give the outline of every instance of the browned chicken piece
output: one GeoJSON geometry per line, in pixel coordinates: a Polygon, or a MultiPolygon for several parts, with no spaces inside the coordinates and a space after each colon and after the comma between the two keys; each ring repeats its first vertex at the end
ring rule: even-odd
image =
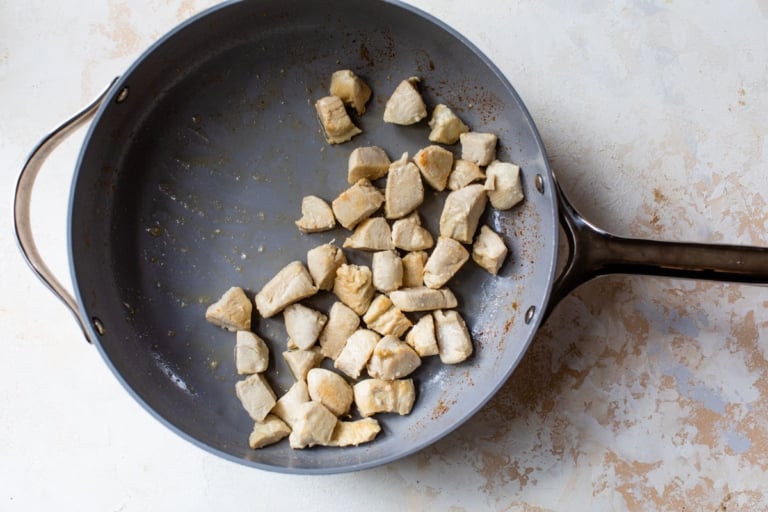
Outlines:
{"type": "Polygon", "coordinates": [[[290,435],[289,436],[289,443],[292,449],[300,449],[317,445],[327,445],[330,441],[338,419],[335,415],[319,402],[311,401],[301,404],[297,409],[297,417],[290,435]]]}
{"type": "Polygon", "coordinates": [[[414,157],[414,161],[424,178],[431,187],[438,191],[444,190],[447,184],[453,165],[454,158],[453,153],[437,145],[432,145],[420,150],[414,157]]]}
{"type": "Polygon", "coordinates": [[[498,139],[496,135],[490,133],[468,132],[460,135],[460,139],[462,148],[462,154],[461,158],[475,163],[480,166],[487,166],[495,159],[496,147],[498,139]]]}
{"type": "Polygon", "coordinates": [[[381,292],[387,293],[401,287],[403,279],[403,270],[402,261],[397,252],[393,250],[375,252],[372,257],[372,264],[373,284],[375,289],[381,292]]]}
{"type": "Polygon", "coordinates": [[[410,252],[402,257],[403,269],[403,287],[408,288],[423,287],[423,277],[424,267],[428,258],[427,252],[423,251],[416,251],[414,252],[410,252]]]}
{"type": "Polygon", "coordinates": [[[263,374],[258,374],[254,374],[236,383],[235,388],[237,397],[241,402],[244,408],[253,420],[262,422],[267,415],[274,406],[276,402],[274,393],[263,374]]]}
{"type": "Polygon", "coordinates": [[[291,432],[291,428],[277,416],[270,414],[266,416],[263,422],[256,422],[252,431],[249,437],[249,446],[253,449],[258,449],[278,442],[288,436],[291,432]]]}
{"type": "Polygon", "coordinates": [[[319,347],[314,347],[308,350],[301,349],[284,351],[282,355],[293,375],[296,380],[305,380],[310,369],[317,367],[322,361],[323,357],[320,351],[319,347]]]}
{"type": "Polygon", "coordinates": [[[362,417],[368,417],[377,413],[397,413],[405,416],[411,412],[415,399],[415,387],[412,379],[391,380],[373,379],[366,379],[356,383],[353,387],[355,403],[362,417]]]}
{"type": "Polygon", "coordinates": [[[464,361],[472,354],[473,350],[472,341],[466,324],[461,316],[457,311],[452,310],[450,311],[434,311],[433,314],[435,322],[435,327],[440,359],[445,364],[456,364],[464,361]]]}
{"type": "Polygon", "coordinates": [[[381,430],[379,423],[373,418],[364,418],[356,421],[338,421],[328,446],[342,447],[349,446],[355,446],[372,441],[381,430]]]}
{"type": "Polygon", "coordinates": [[[291,341],[300,349],[306,350],[313,346],[317,340],[319,335],[327,321],[327,316],[302,304],[296,303],[285,308],[283,314],[286,330],[291,341]]]}
{"type": "Polygon", "coordinates": [[[356,379],[359,377],[362,370],[366,365],[380,337],[377,333],[366,329],[358,329],[349,337],[343,349],[335,360],[334,367],[343,372],[351,378],[356,379]]]}
{"type": "Polygon", "coordinates": [[[437,289],[445,285],[468,260],[470,255],[462,244],[451,238],[441,237],[438,240],[436,247],[430,256],[424,268],[423,280],[425,285],[430,288],[437,289]]]}
{"type": "Polygon", "coordinates": [[[371,269],[365,266],[345,264],[339,267],[337,271],[333,289],[333,293],[345,304],[359,316],[364,314],[367,310],[373,298],[375,290],[373,286],[371,269]]]}
{"type": "Polygon", "coordinates": [[[482,184],[473,184],[449,193],[444,204],[440,219],[440,235],[467,244],[471,244],[481,216],[487,203],[487,194],[482,184]]]}
{"type": "Polygon", "coordinates": [[[396,248],[408,251],[417,251],[429,249],[434,245],[434,241],[430,232],[425,228],[421,226],[421,222],[417,212],[413,213],[401,219],[396,220],[392,226],[392,240],[396,248]]]}
{"type": "Polygon", "coordinates": [[[372,92],[369,86],[353,72],[345,69],[334,72],[331,77],[330,91],[330,95],[339,97],[345,105],[354,108],[358,115],[364,114],[366,109],[365,106],[371,96],[372,92]]]}
{"type": "Polygon", "coordinates": [[[491,163],[486,170],[486,177],[485,188],[492,206],[499,210],[506,210],[511,208],[521,202],[524,198],[524,193],[522,187],[520,176],[520,167],[514,164],[497,161],[491,163]]]}
{"type": "Polygon", "coordinates": [[[312,368],[307,375],[307,381],[308,389],[311,400],[321,403],[337,417],[348,415],[353,399],[353,395],[352,386],[340,375],[332,371],[322,368],[312,368]]]}
{"type": "Polygon", "coordinates": [[[378,295],[372,302],[367,312],[363,317],[363,320],[369,328],[383,335],[393,335],[397,337],[401,336],[411,327],[412,323],[399,309],[395,307],[391,300],[386,295],[378,295]]]}
{"type": "Polygon", "coordinates": [[[408,333],[405,340],[416,352],[421,357],[435,355],[439,354],[436,338],[433,316],[430,314],[425,314],[420,318],[408,333]]]}
{"type": "Polygon", "coordinates": [[[387,154],[382,148],[375,146],[369,146],[367,147],[358,147],[351,152],[348,162],[348,183],[353,184],[362,179],[367,179],[371,181],[381,178],[387,174],[391,162],[387,154]]]}
{"type": "Polygon", "coordinates": [[[336,301],[331,307],[327,324],[321,333],[319,339],[322,355],[331,359],[337,359],[347,343],[348,338],[356,331],[360,323],[360,317],[351,309],[341,302],[336,301]]]}
{"type": "Polygon", "coordinates": [[[267,370],[269,359],[269,349],[264,340],[251,331],[237,331],[236,335],[235,356],[236,369],[238,374],[242,375],[260,373],[267,370]]]}
{"type": "Polygon", "coordinates": [[[411,77],[401,82],[397,87],[386,103],[383,118],[384,122],[402,125],[412,125],[427,117],[427,113],[426,106],[418,90],[417,85],[420,80],[418,77],[411,77]]]}
{"type": "Polygon", "coordinates": [[[477,181],[485,180],[486,176],[478,165],[470,161],[461,159],[457,159],[454,163],[453,169],[448,179],[448,188],[451,190],[457,190],[477,181]]]}
{"type": "Polygon", "coordinates": [[[305,233],[315,233],[329,230],[335,228],[336,222],[331,207],[322,199],[313,195],[303,197],[301,207],[302,217],[295,223],[299,230],[305,233]]]}
{"type": "Polygon", "coordinates": [[[338,144],[348,141],[362,132],[352,121],[346,111],[342,100],[336,96],[327,96],[319,100],[314,104],[320,121],[324,131],[327,142],[331,144],[338,144]]]}
{"type": "Polygon", "coordinates": [[[426,287],[417,287],[415,288],[404,288],[391,292],[389,296],[395,306],[403,312],[414,312],[453,308],[457,306],[457,301],[454,295],[449,289],[445,288],[437,290],[426,287]]]}
{"type": "Polygon", "coordinates": [[[433,110],[432,116],[429,122],[429,126],[431,129],[429,136],[429,141],[451,145],[456,143],[459,139],[460,134],[468,132],[469,128],[464,124],[458,116],[456,116],[450,108],[443,104],[437,104],[433,110]]]}
{"type": "Polygon", "coordinates": [[[296,261],[290,263],[278,272],[261,290],[255,297],[255,304],[262,317],[269,318],[280,312],[289,305],[307,297],[314,295],[317,291],[311,276],[302,262],[296,261]]]}
{"type": "Polygon", "coordinates": [[[385,380],[393,380],[402,378],[408,376],[417,368],[421,365],[421,359],[412,347],[401,341],[395,336],[387,335],[379,340],[367,365],[367,373],[373,378],[377,378],[385,380]]]}
{"type": "Polygon", "coordinates": [[[281,418],[289,427],[293,427],[298,417],[299,411],[299,406],[304,403],[310,401],[308,389],[306,381],[302,379],[296,381],[286,393],[280,398],[272,409],[271,413],[281,418]]]}
{"type": "Polygon", "coordinates": [[[250,330],[253,305],[241,287],[230,287],[222,296],[219,300],[209,306],[206,311],[205,317],[208,322],[233,332],[240,330],[250,330]]]}
{"type": "Polygon", "coordinates": [[[384,195],[366,179],[361,179],[352,186],[340,194],[332,203],[332,209],[335,216],[339,223],[346,229],[351,230],[359,223],[370,216],[381,206],[385,199],[384,195]]]}
{"type": "Polygon", "coordinates": [[[490,228],[488,226],[482,225],[473,245],[472,258],[477,264],[493,275],[497,274],[507,255],[508,250],[502,238],[490,228]]]}
{"type": "Polygon", "coordinates": [[[389,219],[397,219],[410,213],[418,207],[424,200],[424,189],[418,167],[408,160],[408,153],[404,153],[401,158],[390,165],[385,192],[385,216],[389,219]]]}
{"type": "Polygon", "coordinates": [[[382,217],[372,217],[362,221],[355,229],[352,235],[346,238],[343,244],[343,248],[347,248],[371,251],[378,251],[394,249],[394,244],[392,241],[391,229],[387,221],[382,217]]]}
{"type": "Polygon", "coordinates": [[[314,248],[308,251],[307,256],[307,264],[308,270],[317,288],[321,290],[329,291],[332,289],[336,271],[339,266],[346,263],[346,258],[344,252],[332,243],[328,243],[314,248]]]}

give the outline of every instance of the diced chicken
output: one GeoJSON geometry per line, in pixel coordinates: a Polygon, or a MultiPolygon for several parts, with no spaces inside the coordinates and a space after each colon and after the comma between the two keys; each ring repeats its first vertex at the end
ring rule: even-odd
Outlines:
{"type": "Polygon", "coordinates": [[[373,418],[365,418],[355,421],[338,421],[328,446],[342,447],[351,446],[355,446],[372,441],[382,429],[377,420],[373,418]]]}
{"type": "Polygon", "coordinates": [[[348,415],[353,399],[353,395],[352,386],[340,375],[332,371],[321,368],[315,368],[310,370],[307,376],[307,381],[308,389],[311,400],[321,403],[337,417],[348,415]]]}
{"type": "Polygon", "coordinates": [[[499,210],[506,210],[511,208],[521,202],[524,198],[524,194],[520,178],[520,167],[514,164],[497,161],[492,162],[486,169],[486,177],[485,188],[492,206],[499,210]]]}
{"type": "Polygon", "coordinates": [[[314,104],[320,121],[324,131],[327,142],[331,144],[338,144],[348,141],[362,132],[352,121],[346,111],[342,100],[336,96],[327,96],[319,100],[314,104]]]}
{"type": "Polygon", "coordinates": [[[381,178],[387,174],[391,162],[387,154],[382,148],[375,146],[369,146],[367,147],[358,147],[351,152],[348,162],[348,183],[353,184],[362,179],[367,179],[371,181],[381,178]]]}
{"type": "Polygon", "coordinates": [[[485,180],[486,177],[478,165],[471,161],[460,159],[456,159],[453,168],[448,180],[448,188],[451,190],[457,190],[466,186],[475,181],[485,180]]]}
{"type": "Polygon", "coordinates": [[[359,316],[364,314],[371,302],[375,291],[372,281],[372,273],[370,267],[346,264],[339,267],[336,274],[336,278],[334,282],[333,293],[345,304],[359,316]]]}
{"type": "Polygon", "coordinates": [[[303,197],[301,207],[302,217],[295,223],[299,230],[305,233],[312,233],[325,231],[335,228],[336,222],[331,207],[322,199],[313,195],[303,197]]]}
{"type": "Polygon", "coordinates": [[[329,312],[329,318],[327,323],[320,335],[319,340],[322,355],[335,360],[337,359],[347,343],[348,338],[356,331],[360,323],[360,317],[351,309],[341,302],[334,302],[329,312]]]}
{"type": "Polygon", "coordinates": [[[423,251],[416,251],[414,252],[410,252],[402,257],[403,269],[403,287],[408,288],[423,287],[423,277],[424,267],[428,258],[427,252],[423,251]]]}
{"type": "Polygon", "coordinates": [[[317,445],[327,445],[330,441],[337,422],[337,417],[319,402],[310,401],[302,404],[298,407],[297,419],[289,436],[289,443],[292,449],[300,449],[317,445]]]}
{"type": "Polygon", "coordinates": [[[404,153],[401,158],[390,165],[385,192],[385,216],[389,219],[396,219],[408,214],[417,208],[424,201],[424,190],[419,170],[416,165],[408,161],[408,153],[404,153]]]}
{"type": "Polygon", "coordinates": [[[408,376],[417,368],[421,365],[421,360],[415,350],[405,343],[401,341],[395,336],[387,335],[379,340],[367,365],[367,372],[371,377],[386,380],[393,380],[402,378],[408,376]]]}
{"type": "Polygon", "coordinates": [[[457,301],[454,295],[449,289],[445,288],[438,290],[425,287],[417,287],[415,288],[405,288],[391,292],[389,296],[394,305],[403,312],[410,312],[429,311],[441,309],[453,308],[457,306],[457,301]]]}
{"type": "Polygon", "coordinates": [[[392,241],[391,229],[387,221],[382,217],[374,217],[363,220],[356,228],[352,235],[346,238],[343,244],[343,248],[347,248],[372,251],[379,251],[383,250],[394,249],[394,244],[392,241]]]}
{"type": "Polygon", "coordinates": [[[473,260],[481,267],[490,273],[496,275],[503,263],[507,255],[508,250],[502,238],[487,226],[482,225],[473,245],[472,254],[473,260]]]}
{"type": "Polygon", "coordinates": [[[418,90],[417,85],[420,80],[418,77],[412,77],[401,82],[386,103],[383,118],[384,122],[402,125],[411,125],[416,123],[423,119],[427,116],[426,106],[418,90]]]}
{"type": "Polygon", "coordinates": [[[380,338],[378,334],[370,330],[364,329],[357,329],[348,339],[345,346],[336,359],[334,363],[334,367],[343,372],[351,378],[356,379],[359,377],[362,370],[366,365],[376,345],[380,338]]]}
{"type": "Polygon", "coordinates": [[[436,338],[433,316],[430,314],[425,314],[420,318],[408,333],[405,340],[416,352],[421,357],[436,355],[439,353],[436,338]]]}
{"type": "Polygon", "coordinates": [[[262,289],[255,297],[255,304],[260,314],[265,318],[269,318],[280,312],[289,305],[307,297],[314,295],[317,291],[311,276],[302,262],[295,261],[290,263],[278,272],[262,289]]]}
{"type": "Polygon", "coordinates": [[[306,350],[313,346],[317,340],[319,335],[328,320],[327,316],[319,312],[301,304],[296,303],[286,307],[283,313],[285,325],[290,340],[300,349],[306,350]]]}
{"type": "Polygon", "coordinates": [[[361,179],[352,186],[340,194],[332,203],[332,209],[335,216],[339,223],[346,229],[351,230],[359,223],[370,216],[381,206],[385,199],[384,195],[366,179],[361,179]]]}
{"type": "Polygon", "coordinates": [[[395,221],[392,226],[392,240],[396,248],[408,251],[418,251],[430,248],[434,245],[434,241],[430,232],[422,226],[417,211],[401,219],[395,221]]]}
{"type": "Polygon", "coordinates": [[[358,115],[364,114],[366,104],[370,99],[372,92],[369,86],[353,72],[350,70],[340,70],[333,73],[331,77],[330,91],[330,95],[339,97],[345,105],[354,108],[358,115]]]}
{"type": "Polygon", "coordinates": [[[264,340],[252,332],[248,331],[237,331],[236,335],[235,358],[237,373],[241,375],[259,373],[266,371],[268,366],[269,358],[269,349],[264,340]]]}
{"type": "Polygon", "coordinates": [[[292,373],[297,381],[301,380],[305,380],[310,369],[317,367],[322,361],[323,357],[318,346],[311,349],[307,350],[292,350],[284,351],[282,355],[292,373]]]}
{"type": "Polygon", "coordinates": [[[485,166],[492,162],[495,158],[496,150],[496,146],[498,138],[495,134],[474,132],[460,134],[460,138],[462,149],[462,154],[461,158],[475,163],[480,166],[485,166]]]}
{"type": "Polygon", "coordinates": [[[299,406],[304,403],[310,401],[308,389],[306,381],[302,379],[296,381],[286,393],[281,397],[277,401],[271,412],[273,414],[279,417],[288,425],[292,428],[295,424],[299,415],[299,406]]]}
{"type": "Polygon", "coordinates": [[[291,432],[291,428],[277,416],[270,414],[266,416],[263,422],[256,422],[252,431],[249,437],[249,446],[253,449],[258,449],[278,442],[288,436],[291,432]]]}
{"type": "Polygon", "coordinates": [[[438,240],[436,247],[430,256],[424,268],[423,280],[425,285],[430,288],[436,289],[440,288],[448,282],[468,260],[470,255],[462,244],[451,238],[441,237],[438,240]]]}
{"type": "Polygon", "coordinates": [[[457,364],[467,359],[473,353],[473,348],[472,341],[465,322],[458,312],[453,310],[449,311],[434,311],[433,314],[435,323],[435,327],[440,359],[445,364],[457,364]]]}
{"type": "Polygon", "coordinates": [[[459,139],[460,134],[468,132],[469,128],[461,120],[458,116],[456,116],[450,108],[443,104],[437,104],[433,110],[432,116],[429,122],[429,126],[431,129],[429,136],[429,141],[451,145],[456,143],[459,139]]]}
{"type": "Polygon", "coordinates": [[[328,243],[314,248],[308,251],[307,256],[307,264],[308,270],[317,288],[321,290],[331,291],[336,272],[339,266],[346,263],[346,258],[343,251],[332,243],[328,243]]]}
{"type": "Polygon", "coordinates": [[[415,399],[415,387],[412,379],[393,380],[371,379],[366,379],[356,383],[353,387],[355,403],[362,417],[367,417],[377,413],[397,413],[405,416],[411,412],[415,399]]]}
{"type": "Polygon", "coordinates": [[[402,287],[403,271],[402,261],[397,252],[393,250],[382,251],[375,252],[372,257],[372,276],[374,288],[379,291],[386,293],[402,287]]]}
{"type": "Polygon", "coordinates": [[[383,295],[379,295],[372,301],[371,305],[365,315],[363,316],[363,320],[369,328],[383,335],[393,335],[397,337],[401,336],[410,328],[412,324],[408,318],[397,308],[387,296],[383,295]]]}
{"type": "Polygon", "coordinates": [[[240,330],[250,330],[253,305],[242,289],[238,287],[230,287],[222,296],[219,300],[209,306],[206,311],[205,317],[208,322],[233,332],[240,330]]]}
{"type": "Polygon", "coordinates": [[[258,374],[254,374],[236,383],[235,388],[237,397],[253,420],[262,422],[276,403],[275,394],[262,373],[258,374]]]}
{"type": "Polygon", "coordinates": [[[418,167],[427,183],[433,188],[438,191],[444,190],[447,184],[453,165],[454,158],[453,153],[437,145],[432,145],[420,150],[414,157],[414,161],[418,167]]]}
{"type": "Polygon", "coordinates": [[[487,203],[487,194],[482,184],[473,184],[449,193],[444,204],[440,219],[440,235],[468,244],[472,242],[478,223],[487,203]]]}

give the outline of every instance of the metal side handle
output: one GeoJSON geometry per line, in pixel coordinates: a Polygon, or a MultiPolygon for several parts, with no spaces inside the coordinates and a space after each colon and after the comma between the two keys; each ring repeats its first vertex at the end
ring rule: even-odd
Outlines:
{"type": "Polygon", "coordinates": [[[81,316],[77,303],[72,295],[59,281],[46,264],[39,252],[32,232],[30,210],[31,198],[36,178],[43,164],[57,146],[70,135],[93,117],[105,98],[116,82],[116,77],[105,90],[91,103],[42,139],[32,151],[21,171],[16,186],[14,202],[14,221],[16,237],[21,253],[32,270],[38,277],[68,308],[79,324],[88,342],[92,343],[87,321],[81,316]]]}

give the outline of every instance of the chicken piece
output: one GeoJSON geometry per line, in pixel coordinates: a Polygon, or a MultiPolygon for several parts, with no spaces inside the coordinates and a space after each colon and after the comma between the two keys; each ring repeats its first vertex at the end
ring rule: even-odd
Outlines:
{"type": "Polygon", "coordinates": [[[370,267],[346,264],[339,267],[337,271],[333,289],[333,293],[346,305],[355,312],[358,316],[363,315],[368,308],[375,292],[372,281],[372,273],[370,267]]]}
{"type": "Polygon", "coordinates": [[[335,428],[328,446],[342,447],[351,446],[355,446],[372,441],[382,429],[377,420],[373,418],[364,418],[356,421],[338,421],[335,428]]]}
{"type": "Polygon", "coordinates": [[[276,402],[276,396],[263,374],[260,373],[251,375],[236,383],[235,388],[237,397],[241,402],[244,408],[253,420],[258,421],[263,421],[267,415],[274,406],[276,402]]]}
{"type": "Polygon", "coordinates": [[[237,373],[241,375],[259,373],[266,371],[268,366],[269,358],[269,349],[264,340],[252,332],[248,331],[237,331],[236,335],[235,356],[235,360],[237,373]]]}
{"type": "Polygon", "coordinates": [[[423,251],[414,251],[416,252],[411,252],[402,257],[403,269],[403,287],[408,288],[423,287],[423,277],[424,267],[428,258],[427,252],[423,251]]]}
{"type": "Polygon", "coordinates": [[[255,297],[256,307],[262,317],[269,318],[279,313],[286,307],[291,304],[315,294],[317,289],[308,271],[302,262],[296,261],[290,263],[278,272],[261,290],[255,297]]]}
{"type": "Polygon", "coordinates": [[[350,140],[363,131],[355,125],[350,118],[345,109],[342,100],[336,96],[328,96],[316,101],[315,106],[319,119],[324,130],[326,140],[330,144],[339,144],[350,140]]]}
{"type": "Polygon", "coordinates": [[[394,249],[394,243],[392,242],[391,229],[386,220],[382,217],[374,217],[363,220],[356,228],[352,235],[346,238],[343,244],[343,248],[347,248],[372,251],[379,251],[383,250],[394,249]]]}
{"type": "Polygon", "coordinates": [[[438,240],[436,247],[430,256],[424,268],[423,278],[425,286],[435,289],[440,288],[448,282],[468,260],[470,256],[469,252],[460,243],[455,240],[441,236],[438,240]]]}
{"type": "Polygon", "coordinates": [[[475,163],[480,166],[486,166],[495,159],[496,147],[498,139],[496,135],[490,133],[468,132],[460,135],[462,154],[461,158],[475,163]]]}
{"type": "Polygon", "coordinates": [[[459,139],[460,134],[468,132],[469,128],[461,120],[450,108],[443,104],[437,104],[433,110],[429,125],[431,129],[429,136],[429,141],[451,145],[456,143],[459,139]]]}
{"type": "Polygon", "coordinates": [[[256,422],[252,431],[249,437],[249,446],[253,449],[258,449],[278,442],[290,434],[291,428],[285,422],[275,415],[270,414],[266,416],[263,422],[256,422]]]}
{"type": "Polygon", "coordinates": [[[372,280],[374,288],[379,291],[386,293],[402,287],[403,271],[402,261],[397,252],[393,250],[382,251],[375,252],[372,257],[372,280]]]}
{"type": "Polygon", "coordinates": [[[367,365],[367,372],[371,377],[386,380],[393,380],[402,378],[408,376],[417,368],[421,365],[421,359],[412,347],[401,341],[395,336],[387,335],[380,339],[375,348],[367,365]]]}
{"type": "Polygon", "coordinates": [[[396,248],[408,251],[418,251],[428,249],[434,245],[434,241],[430,232],[422,226],[417,211],[401,219],[395,221],[392,226],[392,240],[396,248]]]}
{"type": "Polygon", "coordinates": [[[357,329],[360,323],[360,317],[351,309],[341,302],[334,302],[329,312],[329,318],[327,323],[320,335],[319,340],[322,356],[336,360],[344,348],[348,339],[357,329]]]}
{"type": "Polygon", "coordinates": [[[295,223],[299,230],[305,233],[315,233],[329,230],[335,228],[336,222],[331,207],[322,199],[313,195],[303,197],[301,207],[302,217],[295,223]]]}
{"type": "Polygon", "coordinates": [[[332,243],[328,243],[314,248],[308,251],[307,256],[307,267],[316,287],[320,290],[331,291],[336,272],[339,266],[346,263],[346,257],[343,251],[332,243]]]}
{"type": "Polygon", "coordinates": [[[306,350],[313,346],[317,340],[319,335],[328,320],[327,316],[317,311],[298,303],[285,308],[283,315],[286,328],[290,340],[300,349],[306,350]]]}
{"type": "Polygon", "coordinates": [[[473,260],[481,267],[493,275],[497,274],[507,255],[508,250],[502,238],[487,226],[482,225],[473,245],[472,254],[473,260]]]}
{"type": "Polygon", "coordinates": [[[444,204],[440,219],[440,235],[469,245],[472,241],[481,216],[487,203],[487,194],[482,184],[473,184],[449,193],[444,204]]]}
{"type": "Polygon", "coordinates": [[[306,380],[308,372],[313,368],[319,366],[322,361],[323,357],[318,346],[308,350],[289,350],[282,353],[283,357],[296,380],[306,380]]]}
{"type": "Polygon", "coordinates": [[[405,288],[391,292],[389,298],[397,308],[404,312],[410,312],[429,311],[441,309],[453,308],[457,306],[457,301],[454,295],[449,289],[445,288],[438,290],[425,287],[417,287],[415,288],[405,288]]]}
{"type": "Polygon", "coordinates": [[[368,146],[366,147],[358,147],[351,152],[348,162],[348,183],[353,184],[362,179],[367,179],[371,181],[381,178],[387,174],[391,162],[387,154],[382,148],[375,146],[368,146]]]}
{"type": "Polygon", "coordinates": [[[439,310],[433,312],[436,335],[440,359],[445,364],[457,364],[467,359],[473,353],[473,347],[470,335],[465,322],[457,311],[443,311],[439,310]]]}
{"type": "Polygon", "coordinates": [[[415,387],[412,379],[393,380],[371,379],[365,379],[353,385],[354,399],[361,416],[368,417],[377,413],[397,413],[405,416],[411,412],[415,399],[415,387]]]}
{"type": "Polygon", "coordinates": [[[489,165],[486,170],[486,177],[485,187],[487,194],[492,206],[499,210],[506,210],[511,208],[522,201],[524,197],[520,176],[520,169],[517,165],[496,160],[489,165]]]}
{"type": "Polygon", "coordinates": [[[294,449],[300,449],[317,445],[327,445],[330,441],[338,419],[335,415],[319,402],[310,401],[302,404],[297,408],[297,417],[289,438],[290,447],[294,449]]]}
{"type": "Polygon", "coordinates": [[[334,367],[343,372],[351,378],[356,379],[359,377],[362,370],[366,365],[374,349],[380,338],[378,334],[370,330],[364,329],[357,329],[349,338],[334,363],[334,367]]]}
{"type": "Polygon", "coordinates": [[[307,384],[305,380],[297,380],[283,396],[279,398],[271,411],[271,413],[279,417],[288,425],[293,428],[298,418],[300,405],[311,400],[310,399],[307,384]]]}
{"type": "Polygon", "coordinates": [[[321,368],[315,368],[310,370],[307,376],[307,381],[308,389],[311,400],[321,403],[337,417],[348,415],[353,399],[353,394],[352,387],[342,376],[329,370],[321,368]]]}
{"type": "Polygon", "coordinates": [[[424,178],[431,187],[438,191],[444,190],[447,184],[453,165],[454,156],[451,152],[437,145],[432,145],[422,149],[414,155],[414,160],[424,178]]]}
{"type": "Polygon", "coordinates": [[[378,210],[385,199],[384,195],[366,179],[361,179],[352,186],[340,194],[332,203],[332,209],[335,216],[339,223],[346,229],[351,230],[359,223],[378,210]]]}
{"type": "Polygon", "coordinates": [[[401,81],[392,94],[386,103],[383,118],[384,122],[402,125],[412,125],[427,117],[427,113],[426,106],[418,90],[417,85],[420,80],[418,77],[410,77],[409,79],[401,81]]]}
{"type": "Polygon", "coordinates": [[[369,86],[358,77],[355,73],[350,70],[340,70],[333,73],[331,77],[330,91],[330,95],[339,97],[345,105],[354,108],[358,115],[364,114],[366,109],[365,106],[371,96],[372,92],[369,86]]]}
{"type": "Polygon", "coordinates": [[[471,161],[460,159],[455,159],[453,169],[449,176],[447,185],[450,190],[457,190],[466,186],[475,181],[485,180],[486,177],[478,165],[471,161]]]}
{"type": "Polygon", "coordinates": [[[385,192],[385,216],[389,219],[395,219],[405,216],[417,208],[424,201],[424,190],[419,170],[417,166],[408,161],[408,153],[403,153],[402,157],[390,165],[388,175],[385,192]]]}
{"type": "Polygon", "coordinates": [[[425,314],[420,318],[406,336],[406,343],[412,347],[420,357],[435,355],[439,354],[436,338],[433,316],[430,314],[425,314]]]}
{"type": "Polygon", "coordinates": [[[206,311],[205,317],[208,322],[233,332],[240,330],[250,330],[253,305],[250,300],[242,289],[238,287],[230,287],[222,296],[219,300],[209,306],[206,311]]]}
{"type": "Polygon", "coordinates": [[[393,335],[397,337],[401,336],[410,328],[412,324],[408,318],[397,308],[393,304],[391,300],[385,295],[379,295],[372,301],[371,305],[363,318],[368,328],[373,330],[382,335],[393,335]]]}

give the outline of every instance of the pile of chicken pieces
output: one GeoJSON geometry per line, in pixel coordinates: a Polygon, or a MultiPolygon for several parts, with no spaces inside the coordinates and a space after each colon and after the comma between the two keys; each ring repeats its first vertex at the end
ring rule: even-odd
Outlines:
{"type": "MultiPolygon", "coordinates": [[[[254,450],[288,438],[293,449],[315,446],[355,446],[373,440],[382,429],[373,415],[380,413],[410,414],[417,394],[411,374],[420,366],[422,357],[438,356],[443,364],[459,364],[474,352],[466,322],[455,309],[458,300],[446,285],[470,258],[489,273],[496,275],[509,252],[502,238],[486,225],[478,226],[488,202],[494,209],[507,210],[524,200],[518,165],[496,160],[497,135],[472,131],[447,105],[438,104],[431,113],[429,141],[433,143],[409,158],[407,152],[393,162],[382,147],[356,147],[349,156],[347,179],[350,186],[330,203],[314,195],[302,198],[302,215],[295,225],[305,234],[335,229],[337,224],[352,232],[339,248],[332,241],[309,250],[305,261],[293,261],[283,268],[250,300],[242,288],[232,287],[205,312],[207,321],[236,333],[235,356],[237,373],[248,376],[236,383],[236,395],[255,424],[248,443],[254,450]],[[283,355],[296,381],[279,400],[265,377],[269,359],[268,344],[250,329],[254,304],[261,318],[282,315],[289,338],[283,355]],[[418,209],[424,200],[425,184],[438,192],[448,189],[440,219],[438,241],[421,223],[418,209]],[[324,290],[336,298],[327,315],[300,302],[324,290]],[[343,249],[371,252],[371,266],[349,264],[343,249]],[[461,144],[461,159],[438,144],[451,145],[461,144]],[[320,367],[325,358],[332,360],[335,371],[320,367]],[[373,182],[386,178],[383,191],[373,182]],[[361,419],[351,420],[354,405],[361,419]]],[[[348,116],[347,107],[363,115],[372,90],[349,69],[332,73],[330,95],[317,101],[315,107],[328,144],[345,143],[362,132],[348,116]]],[[[416,124],[427,117],[427,107],[418,89],[418,77],[402,80],[385,105],[384,122],[402,125],[416,124]]]]}

